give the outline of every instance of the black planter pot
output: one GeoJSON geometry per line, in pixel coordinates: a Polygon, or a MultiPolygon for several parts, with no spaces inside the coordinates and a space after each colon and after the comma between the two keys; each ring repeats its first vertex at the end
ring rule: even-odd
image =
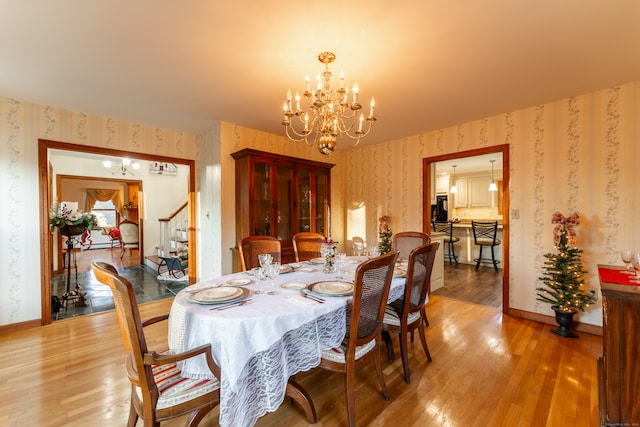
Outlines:
{"type": "Polygon", "coordinates": [[[87,228],[83,225],[66,225],[59,227],[59,230],[62,235],[67,236],[73,236],[83,234],[86,229],[87,228]]]}
{"type": "Polygon", "coordinates": [[[565,338],[578,338],[578,335],[573,332],[569,329],[573,322],[573,317],[576,313],[575,311],[571,312],[567,312],[559,310],[557,306],[552,306],[553,311],[554,309],[556,322],[558,323],[559,327],[550,331],[555,333],[565,338]]]}

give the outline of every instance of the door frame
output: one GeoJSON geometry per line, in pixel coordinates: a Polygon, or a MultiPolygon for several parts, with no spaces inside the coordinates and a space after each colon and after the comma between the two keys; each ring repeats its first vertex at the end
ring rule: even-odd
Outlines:
{"type": "Polygon", "coordinates": [[[501,153],[503,161],[502,175],[503,179],[503,184],[501,190],[501,197],[503,217],[502,248],[503,253],[502,260],[502,313],[509,314],[509,228],[509,144],[504,144],[487,147],[460,152],[451,153],[427,158],[423,158],[423,230],[431,230],[431,165],[438,162],[495,153],[501,153]]]}
{"type": "Polygon", "coordinates": [[[52,245],[53,235],[50,231],[49,222],[49,210],[54,196],[51,192],[52,180],[52,174],[49,161],[49,150],[53,149],[102,155],[116,157],[125,157],[138,160],[145,160],[179,164],[189,166],[188,189],[188,251],[189,263],[188,270],[189,284],[195,283],[196,279],[196,212],[195,161],[186,159],[169,157],[136,152],[68,143],[43,139],[38,139],[38,169],[39,191],[40,221],[40,247],[41,291],[41,326],[51,324],[51,286],[53,262],[52,245]]]}

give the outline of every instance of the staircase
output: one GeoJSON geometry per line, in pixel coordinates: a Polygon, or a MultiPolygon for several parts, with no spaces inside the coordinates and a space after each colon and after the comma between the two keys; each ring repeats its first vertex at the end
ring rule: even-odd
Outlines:
{"type": "Polygon", "coordinates": [[[158,256],[166,256],[177,255],[177,249],[183,246],[188,246],[188,202],[186,202],[173,213],[167,217],[159,219],[160,231],[160,240],[157,249],[157,255],[146,257],[146,265],[153,269],[157,269],[159,274],[161,261],[158,256]]]}

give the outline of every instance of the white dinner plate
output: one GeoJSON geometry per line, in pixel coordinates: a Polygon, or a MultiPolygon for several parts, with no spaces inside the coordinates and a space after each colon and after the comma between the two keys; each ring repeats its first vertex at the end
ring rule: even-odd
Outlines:
{"type": "Polygon", "coordinates": [[[202,295],[198,296],[200,294],[208,291],[212,291],[212,289],[189,295],[188,301],[199,304],[222,304],[231,302],[239,300],[244,298],[249,294],[249,290],[245,288],[226,287],[213,288],[217,290],[221,289],[225,289],[233,292],[233,294],[229,294],[225,297],[215,299],[215,294],[212,299],[202,295]]]}
{"type": "Polygon", "coordinates": [[[348,282],[332,281],[325,281],[321,282],[317,282],[308,286],[309,290],[315,293],[331,296],[344,296],[352,294],[354,289],[354,285],[348,282]]]}
{"type": "Polygon", "coordinates": [[[324,264],[325,261],[324,258],[320,257],[316,258],[314,258],[308,261],[311,263],[314,264],[324,264]]]}
{"type": "Polygon", "coordinates": [[[405,271],[398,269],[394,269],[393,276],[396,277],[406,277],[406,271],[405,271]]]}
{"type": "Polygon", "coordinates": [[[280,274],[283,274],[288,273],[293,271],[293,269],[292,267],[287,265],[282,265],[284,266],[280,266],[280,274]]]}
{"type": "Polygon", "coordinates": [[[285,283],[281,285],[282,288],[292,290],[297,290],[304,289],[307,285],[303,283],[296,282],[293,282],[289,283],[285,283]]]}
{"type": "Polygon", "coordinates": [[[228,285],[233,286],[243,286],[252,283],[252,280],[244,278],[240,278],[238,279],[231,279],[226,282],[228,285]]]}
{"type": "Polygon", "coordinates": [[[309,273],[311,273],[315,271],[317,271],[313,268],[307,267],[302,267],[295,270],[298,272],[309,273]]]}

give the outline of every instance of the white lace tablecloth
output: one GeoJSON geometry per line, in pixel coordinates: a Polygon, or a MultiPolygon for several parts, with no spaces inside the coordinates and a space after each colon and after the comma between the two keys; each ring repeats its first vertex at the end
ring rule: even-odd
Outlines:
{"type": "MultiPolygon", "coordinates": [[[[317,270],[309,273],[295,272],[280,275],[273,288],[270,280],[255,282],[244,287],[250,290],[250,302],[242,306],[219,311],[209,310],[214,306],[194,304],[188,301],[189,291],[210,286],[215,283],[225,284],[228,279],[249,278],[246,274],[240,273],[201,283],[188,287],[177,295],[172,306],[169,321],[169,347],[172,352],[181,352],[205,344],[211,344],[214,358],[221,368],[221,393],[219,422],[221,426],[252,426],[260,416],[277,409],[283,402],[288,379],[297,373],[319,366],[321,350],[337,346],[343,341],[346,331],[346,307],[350,297],[325,297],[325,304],[315,303],[305,304],[289,297],[299,297],[300,290],[287,290],[279,286],[285,283],[296,282],[310,284],[318,281],[335,280],[336,274],[323,274],[320,266],[312,266],[317,270]],[[278,291],[275,296],[266,293],[273,290],[278,291]]],[[[212,376],[203,356],[184,361],[181,367],[183,375],[193,378],[202,378],[212,376]]],[[[405,278],[395,278],[388,301],[392,301],[403,295],[405,278]]]]}

